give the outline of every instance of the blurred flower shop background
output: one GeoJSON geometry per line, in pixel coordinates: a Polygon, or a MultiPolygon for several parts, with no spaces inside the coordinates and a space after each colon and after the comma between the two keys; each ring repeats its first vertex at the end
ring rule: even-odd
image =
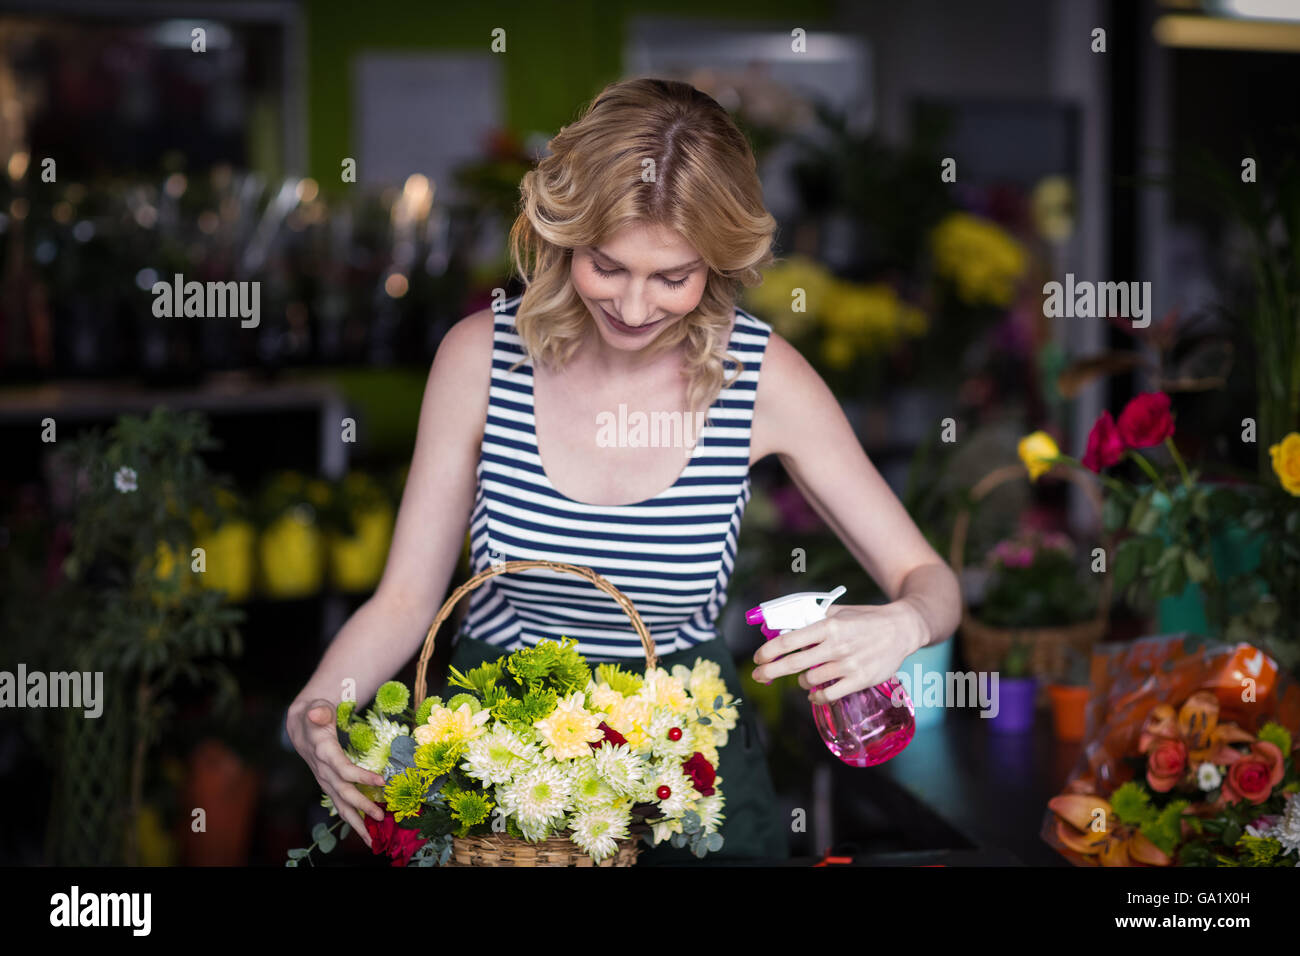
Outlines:
{"type": "MultiPolygon", "coordinates": [[[[518,287],[504,245],[522,176],[578,107],[616,77],[649,74],[686,79],[725,105],[752,142],[779,232],[778,260],[739,303],[794,344],[833,388],[865,449],[937,551],[961,573],[964,603],[960,633],[906,661],[919,728],[911,749],[880,769],[848,769],[825,752],[795,682],[746,683],[738,695],[759,711],[778,793],[787,809],[809,808],[809,828],[790,833],[794,858],[1046,864],[1178,861],[1179,839],[1129,789],[1119,799],[1133,825],[1105,848],[1075,834],[1077,800],[1127,781],[1081,774],[1086,740],[1135,749],[1146,718],[1117,687],[1173,709],[1252,659],[1221,648],[1243,644],[1266,654],[1271,721],[1300,733],[1300,258],[1299,23],[1238,17],[1217,2],[992,0],[970,3],[661,3],[650,16],[633,3],[495,4],[431,17],[423,4],[377,0],[366,17],[328,2],[192,3],[180,19],[149,3],[18,2],[0,18],[0,620],[0,669],[104,671],[105,714],[91,722],[55,709],[0,714],[0,765],[10,787],[0,858],[8,863],[276,864],[323,813],[313,779],[283,736],[284,710],[339,627],[375,586],[384,567],[429,365],[450,325],[518,287]],[[182,321],[153,314],[151,288],[180,274],[188,280],[260,282],[260,322],[182,321]],[[1145,283],[1142,312],[1053,310],[1048,284],[1145,283]],[[929,692],[928,674],[998,671],[1003,708],[991,721],[929,692]],[[208,807],[206,835],[192,832],[187,807],[208,807]],[[491,28],[508,28],[508,53],[490,52],[491,28]],[[1162,691],[1162,667],[1195,677],[1162,691]]],[[[772,457],[756,465],[722,631],[746,674],[759,637],[743,610],[776,595],[845,585],[854,604],[886,599],[772,457]]],[[[1230,822],[1188,841],[1187,863],[1276,859],[1239,846],[1230,822]]],[[[1290,761],[1291,740],[1237,716],[1244,736],[1216,738],[1290,761]]],[[[1295,767],[1264,796],[1282,824],[1295,767]]],[[[1212,764],[1208,737],[1190,748],[1212,764]]]]}

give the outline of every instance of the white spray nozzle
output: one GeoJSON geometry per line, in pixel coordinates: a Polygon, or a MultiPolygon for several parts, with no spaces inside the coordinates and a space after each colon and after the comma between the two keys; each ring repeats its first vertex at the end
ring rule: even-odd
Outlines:
{"type": "Polygon", "coordinates": [[[800,592],[787,595],[762,603],[747,614],[747,623],[763,623],[765,633],[771,631],[783,634],[789,631],[803,627],[824,619],[831,604],[846,592],[846,587],[840,586],[830,592],[800,592]]]}

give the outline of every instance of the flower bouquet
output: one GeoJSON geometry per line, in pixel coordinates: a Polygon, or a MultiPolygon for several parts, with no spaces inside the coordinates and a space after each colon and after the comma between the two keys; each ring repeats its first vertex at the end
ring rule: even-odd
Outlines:
{"type": "Polygon", "coordinates": [[[1049,802],[1041,836],[1077,865],[1300,866],[1300,754],[1295,749],[1300,723],[1300,690],[1272,660],[1250,644],[1203,646],[1190,653],[1182,636],[1099,647],[1093,658],[1094,690],[1083,757],[1061,793],[1049,802]]]}
{"type": "MultiPolygon", "coordinates": [[[[416,694],[396,680],[383,684],[363,719],[350,701],[338,705],[338,728],[346,737],[345,750],[352,762],[384,777],[384,787],[357,786],[386,811],[382,824],[366,817],[374,853],[392,856],[393,865],[633,865],[641,840],[652,847],[666,841],[702,856],[721,849],[724,800],[717,771],[718,753],[736,724],[738,700],[727,690],[716,663],[700,657],[692,669],[679,664],[668,671],[654,665],[652,642],[644,675],[607,662],[591,668],[570,638],[541,642],[463,672],[451,667],[447,686],[462,690],[447,700],[422,696],[425,671],[435,629],[465,591],[490,576],[531,566],[578,572],[617,596],[634,615],[630,602],[590,569],[539,561],[511,561],[480,572],[450,598],[431,627],[417,673],[416,694]]],[[[333,829],[319,824],[311,847],[290,851],[290,865],[336,845],[333,829]]],[[[638,615],[632,619],[645,642],[650,640],[638,615]]]]}

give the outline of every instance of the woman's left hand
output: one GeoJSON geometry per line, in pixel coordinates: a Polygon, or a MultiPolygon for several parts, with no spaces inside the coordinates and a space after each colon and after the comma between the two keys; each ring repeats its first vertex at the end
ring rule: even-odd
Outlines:
{"type": "Polygon", "coordinates": [[[914,604],[904,599],[883,605],[846,605],[829,608],[826,619],[767,641],[754,652],[753,660],[758,667],[751,673],[755,680],[766,683],[778,677],[799,672],[799,685],[810,691],[809,700],[815,704],[827,703],[881,683],[895,675],[905,658],[929,642],[931,636],[924,618],[914,604]],[[813,688],[829,681],[835,682],[819,691],[813,688]]]}

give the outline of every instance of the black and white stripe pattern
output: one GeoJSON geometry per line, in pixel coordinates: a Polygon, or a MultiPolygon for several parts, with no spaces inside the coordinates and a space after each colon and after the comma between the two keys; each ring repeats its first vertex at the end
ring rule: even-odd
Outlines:
{"type": "MultiPolygon", "coordinates": [[[[575,502],[554,489],[541,466],[534,427],[532,362],[507,370],[525,354],[513,323],[520,296],[506,302],[495,317],[490,402],[477,471],[476,497],[470,525],[472,566],[475,574],[499,560],[543,559],[591,567],[631,599],[649,629],[660,656],[712,639],[735,561],[738,531],[750,493],[750,434],[758,377],[771,326],[738,308],[728,351],[745,363],[745,372],[716,398],[688,464],[673,485],[648,500],[632,505],[604,506],[575,502]]],[[[580,651],[591,659],[641,659],[644,653],[629,620],[612,598],[574,575],[545,569],[492,577],[471,593],[464,632],[508,651],[564,636],[577,640],[580,651]]]]}

